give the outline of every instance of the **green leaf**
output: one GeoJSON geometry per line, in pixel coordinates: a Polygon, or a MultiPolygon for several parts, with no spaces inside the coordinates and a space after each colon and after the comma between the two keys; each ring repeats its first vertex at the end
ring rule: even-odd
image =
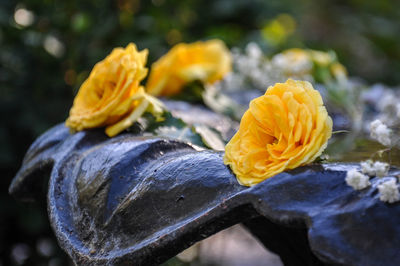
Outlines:
{"type": "Polygon", "coordinates": [[[192,103],[203,103],[202,95],[204,90],[204,86],[202,82],[198,80],[196,80],[185,85],[181,92],[177,95],[172,97],[171,98],[175,100],[180,100],[192,103]]]}
{"type": "Polygon", "coordinates": [[[174,117],[170,112],[166,111],[161,115],[162,122],[150,113],[146,113],[132,126],[127,130],[135,134],[150,134],[154,136],[164,137],[178,140],[190,143],[201,147],[214,149],[215,150],[223,150],[225,145],[221,135],[217,132],[204,125],[191,125],[186,123],[181,119],[174,117]]]}
{"type": "Polygon", "coordinates": [[[159,126],[154,132],[155,136],[165,137],[177,140],[188,142],[195,145],[202,147],[207,147],[203,141],[202,140],[201,136],[197,133],[196,132],[193,127],[186,126],[181,128],[180,128],[173,126],[159,126]]]}
{"type": "Polygon", "coordinates": [[[187,124],[182,120],[174,117],[170,112],[166,111],[161,116],[162,121],[157,122],[155,117],[154,116],[150,114],[150,117],[147,116],[148,122],[147,120],[148,125],[145,129],[145,131],[153,133],[155,132],[157,128],[162,127],[171,127],[182,128],[187,126],[187,124]]]}
{"type": "Polygon", "coordinates": [[[194,125],[195,130],[201,137],[203,143],[207,146],[215,150],[218,150],[223,151],[225,148],[225,143],[220,133],[215,130],[212,129],[207,126],[203,125],[194,125]]]}

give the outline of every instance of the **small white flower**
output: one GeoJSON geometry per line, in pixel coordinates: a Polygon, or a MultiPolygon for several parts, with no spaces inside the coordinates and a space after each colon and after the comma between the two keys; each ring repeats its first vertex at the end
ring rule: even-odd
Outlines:
{"type": "Polygon", "coordinates": [[[362,173],[366,174],[370,176],[374,176],[383,177],[388,174],[389,168],[389,164],[382,162],[378,161],[374,162],[372,160],[368,160],[360,163],[362,173]]]}
{"type": "Polygon", "coordinates": [[[370,123],[370,136],[385,146],[390,146],[391,144],[391,130],[384,124],[381,121],[377,119],[370,123]]]}
{"type": "Polygon", "coordinates": [[[212,87],[216,90],[219,91],[223,90],[232,91],[236,91],[242,89],[244,86],[244,81],[243,76],[235,72],[230,72],[221,80],[212,84],[206,84],[206,88],[212,87]]]}
{"type": "Polygon", "coordinates": [[[381,97],[377,103],[378,110],[381,112],[392,113],[393,113],[396,107],[397,102],[398,104],[398,99],[393,91],[389,89],[385,89],[384,92],[383,96],[381,97]]]}
{"type": "Polygon", "coordinates": [[[366,174],[370,176],[374,176],[375,174],[375,169],[374,169],[372,160],[366,160],[368,161],[364,161],[360,163],[362,173],[366,174]]]}
{"type": "Polygon", "coordinates": [[[373,164],[373,168],[375,172],[375,175],[379,177],[383,177],[387,175],[389,170],[389,164],[382,162],[377,161],[373,164]]]}
{"type": "Polygon", "coordinates": [[[251,42],[247,44],[246,49],[245,49],[248,56],[252,58],[258,59],[262,57],[263,55],[263,53],[257,43],[251,42]]]}
{"type": "Polygon", "coordinates": [[[400,196],[398,188],[395,179],[391,179],[389,180],[384,182],[378,185],[378,189],[380,194],[380,200],[384,202],[392,203],[396,202],[400,200],[400,196]]]}
{"type": "Polygon", "coordinates": [[[308,73],[312,68],[313,64],[309,57],[304,53],[299,53],[295,51],[286,51],[285,53],[281,53],[276,55],[272,58],[272,62],[275,66],[280,68],[289,73],[296,74],[308,73]]]}
{"type": "Polygon", "coordinates": [[[346,177],[345,179],[346,183],[354,189],[356,190],[360,190],[365,188],[369,186],[371,183],[369,182],[369,178],[368,176],[361,173],[355,169],[350,169],[352,170],[347,171],[346,177]]]}
{"type": "Polygon", "coordinates": [[[382,124],[383,125],[378,126],[377,130],[376,128],[377,139],[380,143],[386,146],[390,146],[391,142],[390,137],[390,130],[386,125],[382,124]]]}
{"type": "Polygon", "coordinates": [[[400,103],[400,98],[395,95],[391,98],[391,103],[386,105],[383,110],[380,110],[379,119],[384,123],[387,125],[392,127],[398,125],[400,116],[400,106],[399,101],[400,103]]]}
{"type": "Polygon", "coordinates": [[[378,119],[375,120],[370,123],[370,131],[373,132],[375,131],[378,126],[382,124],[382,122],[378,119]]]}

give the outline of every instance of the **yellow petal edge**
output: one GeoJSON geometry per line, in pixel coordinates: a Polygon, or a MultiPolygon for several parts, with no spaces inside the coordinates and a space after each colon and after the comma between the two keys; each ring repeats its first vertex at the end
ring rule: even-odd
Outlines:
{"type": "Polygon", "coordinates": [[[242,117],[239,130],[225,147],[224,163],[229,166],[235,174],[240,184],[247,186],[252,186],[283,171],[311,163],[323,152],[332,133],[332,120],[328,114],[318,91],[308,82],[289,79],[284,83],[278,83],[268,88],[265,94],[251,101],[248,109],[242,117]]]}

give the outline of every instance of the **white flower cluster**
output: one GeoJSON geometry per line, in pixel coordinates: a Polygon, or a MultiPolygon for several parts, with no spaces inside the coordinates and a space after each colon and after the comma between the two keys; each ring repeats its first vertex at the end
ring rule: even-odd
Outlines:
{"type": "Polygon", "coordinates": [[[378,107],[380,110],[381,111],[386,112],[390,112],[394,114],[399,118],[400,116],[400,112],[399,114],[400,108],[400,106],[399,97],[392,91],[387,90],[384,95],[382,99],[378,102],[378,107]]]}
{"type": "Polygon", "coordinates": [[[244,87],[245,81],[243,76],[239,74],[234,72],[230,72],[221,80],[213,84],[206,84],[207,88],[210,87],[214,88],[217,91],[225,90],[230,91],[237,91],[244,87]]]}
{"type": "Polygon", "coordinates": [[[365,175],[361,173],[355,169],[350,169],[352,170],[347,171],[346,177],[345,179],[346,183],[354,189],[357,190],[361,190],[369,186],[370,186],[371,183],[369,181],[369,176],[365,175]]]}
{"type": "Polygon", "coordinates": [[[400,97],[399,88],[390,88],[385,86],[381,84],[376,84],[372,86],[367,90],[362,93],[362,99],[369,105],[375,108],[379,112],[375,117],[390,127],[394,127],[400,125],[400,97]]]}
{"type": "Polygon", "coordinates": [[[391,129],[388,128],[381,120],[377,119],[370,123],[370,137],[376,140],[383,145],[389,147],[391,144],[391,129]]]}
{"type": "Polygon", "coordinates": [[[275,67],[280,68],[283,72],[291,74],[295,76],[304,76],[308,77],[306,79],[312,79],[312,77],[306,73],[310,73],[313,67],[313,63],[310,59],[306,54],[299,54],[294,51],[289,50],[285,54],[281,53],[276,55],[272,58],[272,63],[275,67]]]}
{"type": "Polygon", "coordinates": [[[397,96],[394,91],[387,89],[386,91],[385,89],[383,96],[378,102],[377,107],[380,112],[381,116],[381,120],[382,120],[388,124],[393,126],[399,123],[400,115],[400,97],[397,96]]]}
{"type": "MultiPolygon", "coordinates": [[[[266,90],[268,86],[273,84],[278,81],[283,82],[285,78],[283,77],[282,73],[273,67],[270,60],[265,56],[259,46],[253,42],[249,42],[246,47],[243,54],[239,49],[235,48],[232,51],[233,58],[234,68],[237,71],[231,74],[237,77],[231,78],[237,82],[240,78],[243,86],[247,81],[254,87],[262,90],[266,90]]],[[[241,86],[237,84],[230,84],[234,87],[241,86]]],[[[240,90],[244,87],[239,87],[240,90]]]]}
{"type": "Polygon", "coordinates": [[[290,52],[275,55],[271,60],[266,57],[259,46],[253,42],[249,42],[243,52],[237,48],[232,48],[233,64],[234,71],[229,74],[221,81],[213,85],[218,89],[234,91],[252,87],[264,91],[270,86],[278,82],[285,82],[289,77],[302,80],[313,81],[313,79],[310,73],[313,64],[311,60],[294,54],[291,56],[290,52]]]}
{"type": "MultiPolygon", "coordinates": [[[[371,184],[369,178],[375,176],[381,178],[387,175],[389,170],[389,164],[383,162],[368,160],[360,163],[361,168],[361,172],[356,169],[352,169],[347,171],[345,180],[347,184],[356,190],[361,190],[370,186],[371,184]]],[[[378,185],[379,197],[381,201],[385,202],[392,203],[396,202],[400,200],[400,195],[397,184],[395,178],[383,181],[378,185]]]]}
{"type": "Polygon", "coordinates": [[[362,173],[372,176],[383,177],[387,175],[389,170],[389,164],[387,163],[382,162],[378,161],[374,162],[372,160],[368,160],[360,163],[362,173]]]}
{"type": "Polygon", "coordinates": [[[380,200],[384,202],[392,203],[396,202],[400,200],[400,196],[398,188],[396,181],[397,180],[393,178],[384,182],[383,182],[377,186],[380,194],[380,200]]]}

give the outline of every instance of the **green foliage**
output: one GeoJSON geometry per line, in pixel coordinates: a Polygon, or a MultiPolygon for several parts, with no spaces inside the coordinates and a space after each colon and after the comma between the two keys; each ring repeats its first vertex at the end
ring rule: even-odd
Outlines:
{"type": "Polygon", "coordinates": [[[168,111],[163,114],[163,121],[157,123],[154,118],[150,118],[151,122],[147,122],[148,126],[145,130],[146,132],[150,132],[156,136],[160,136],[169,138],[174,139],[185,141],[201,147],[206,147],[201,138],[201,137],[195,130],[192,126],[187,124],[182,120],[178,118],[173,117],[168,111]]]}

